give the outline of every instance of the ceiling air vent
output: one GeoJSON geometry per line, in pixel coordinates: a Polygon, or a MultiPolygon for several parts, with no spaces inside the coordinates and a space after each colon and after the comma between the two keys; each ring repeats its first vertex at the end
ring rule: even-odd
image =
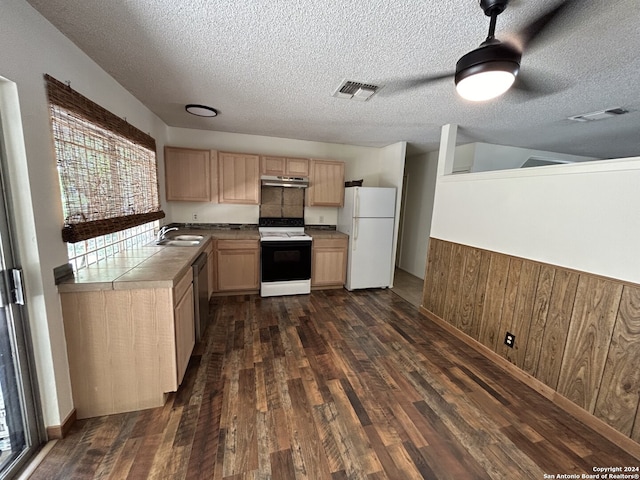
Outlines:
{"type": "Polygon", "coordinates": [[[617,107],[601,111],[588,113],[574,116],[568,117],[569,120],[580,122],[585,122],[592,121],[601,120],[629,113],[629,111],[621,107],[617,107]]]}
{"type": "Polygon", "coordinates": [[[334,97],[361,101],[365,101],[371,98],[381,87],[375,85],[352,81],[344,80],[336,90],[333,95],[334,97]]]}

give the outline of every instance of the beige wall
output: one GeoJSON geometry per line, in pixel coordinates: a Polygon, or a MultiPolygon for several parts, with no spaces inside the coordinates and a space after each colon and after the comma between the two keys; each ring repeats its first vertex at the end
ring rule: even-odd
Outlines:
{"type": "Polygon", "coordinates": [[[153,114],[23,0],[3,0],[0,18],[0,109],[7,148],[17,240],[25,276],[29,320],[33,338],[36,367],[45,425],[59,425],[73,409],[59,296],[53,280],[53,268],[67,262],[66,245],[61,241],[62,214],[55,160],[53,154],[43,73],[47,73],[62,81],[70,81],[72,87],[145,132],[151,132],[162,149],[166,126],[153,114]]]}

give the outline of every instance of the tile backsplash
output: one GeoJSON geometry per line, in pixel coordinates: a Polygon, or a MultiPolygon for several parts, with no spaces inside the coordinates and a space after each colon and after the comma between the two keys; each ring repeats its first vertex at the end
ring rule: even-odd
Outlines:
{"type": "Polygon", "coordinates": [[[281,218],[285,217],[300,218],[304,218],[304,189],[296,188],[262,186],[261,194],[260,217],[281,218]]]}

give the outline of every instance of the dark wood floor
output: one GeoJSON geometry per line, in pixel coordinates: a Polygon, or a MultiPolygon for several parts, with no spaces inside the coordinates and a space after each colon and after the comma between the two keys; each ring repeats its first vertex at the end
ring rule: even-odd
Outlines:
{"type": "Polygon", "coordinates": [[[358,291],[332,290],[304,296],[264,298],[249,296],[212,299],[214,322],[208,332],[206,345],[198,346],[180,390],[161,408],[76,422],[69,436],[58,442],[31,479],[81,479],[102,478],[125,479],[370,479],[543,479],[545,474],[593,473],[593,467],[638,465],[639,462],[483,358],[419,314],[416,308],[390,291],[358,291]]]}

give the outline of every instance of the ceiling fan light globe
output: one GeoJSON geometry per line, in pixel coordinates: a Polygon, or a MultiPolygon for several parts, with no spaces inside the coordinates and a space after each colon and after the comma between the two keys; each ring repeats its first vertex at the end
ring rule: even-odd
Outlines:
{"type": "Polygon", "coordinates": [[[457,93],[463,98],[470,101],[486,101],[497,97],[505,93],[513,84],[515,80],[515,75],[513,72],[500,70],[489,70],[476,73],[465,77],[457,82],[456,87],[457,93]]]}

